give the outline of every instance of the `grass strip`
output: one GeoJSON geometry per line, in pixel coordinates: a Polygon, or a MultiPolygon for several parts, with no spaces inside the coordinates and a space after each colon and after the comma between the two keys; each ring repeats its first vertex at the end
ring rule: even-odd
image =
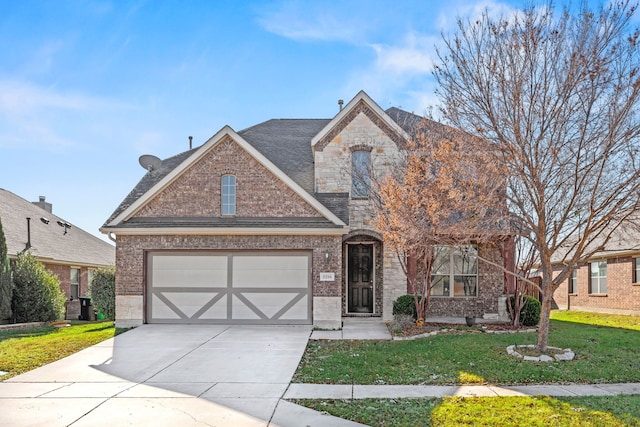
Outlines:
{"type": "Polygon", "coordinates": [[[597,396],[585,398],[566,398],[558,399],[545,396],[493,397],[449,397],[442,399],[375,399],[341,400],[296,400],[292,402],[342,418],[373,426],[395,427],[408,426],[441,426],[445,427],[462,426],[558,426],[562,427],[587,426],[617,427],[622,426],[640,426],[640,395],[620,395],[616,396],[597,396]]]}
{"type": "Polygon", "coordinates": [[[435,385],[482,384],[599,383],[640,382],[640,359],[637,354],[640,343],[640,317],[576,314],[571,312],[556,314],[551,322],[549,345],[564,348],[571,348],[576,354],[575,360],[568,362],[533,363],[507,355],[505,350],[508,345],[536,344],[536,333],[494,335],[476,331],[451,335],[444,334],[412,341],[310,341],[294,378],[294,382],[329,384],[431,384],[435,385]]]}
{"type": "Polygon", "coordinates": [[[125,329],[115,329],[113,322],[99,322],[95,323],[74,324],[67,327],[43,327],[19,330],[0,331],[0,370],[8,373],[0,377],[0,380],[4,380],[68,356],[92,345],[96,344],[127,330],[125,329]]]}

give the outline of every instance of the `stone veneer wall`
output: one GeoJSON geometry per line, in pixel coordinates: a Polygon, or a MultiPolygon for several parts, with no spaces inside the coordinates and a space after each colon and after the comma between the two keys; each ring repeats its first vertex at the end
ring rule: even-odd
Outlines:
{"type": "MultiPolygon", "coordinates": [[[[351,152],[359,149],[370,150],[372,169],[377,176],[381,176],[395,165],[399,154],[398,145],[402,143],[401,138],[367,107],[363,102],[356,107],[336,127],[326,138],[318,142],[314,150],[316,178],[316,188],[318,192],[346,192],[350,194],[352,181],[351,176],[351,152]]],[[[349,226],[354,236],[346,240],[350,242],[363,241],[376,241],[375,302],[374,315],[382,316],[384,320],[390,320],[392,316],[392,304],[395,299],[406,292],[406,280],[394,253],[389,253],[380,240],[366,235],[358,236],[358,230],[368,230],[375,231],[373,202],[369,199],[349,199],[349,226]]],[[[342,284],[343,290],[342,313],[347,315],[346,308],[347,301],[346,280],[342,284]]],[[[345,250],[343,272],[346,267],[346,244],[345,250]]]]}
{"type": "Polygon", "coordinates": [[[131,326],[135,324],[142,324],[144,307],[142,306],[145,282],[145,251],[164,250],[285,250],[312,250],[312,278],[313,312],[318,315],[324,328],[337,328],[341,324],[340,311],[333,308],[340,305],[342,276],[341,261],[342,236],[208,236],[186,235],[164,236],[133,236],[119,235],[117,239],[116,262],[116,319],[119,324],[131,326]],[[335,272],[335,282],[320,282],[319,272],[335,272]],[[327,250],[332,255],[326,262],[324,255],[327,250]]]}

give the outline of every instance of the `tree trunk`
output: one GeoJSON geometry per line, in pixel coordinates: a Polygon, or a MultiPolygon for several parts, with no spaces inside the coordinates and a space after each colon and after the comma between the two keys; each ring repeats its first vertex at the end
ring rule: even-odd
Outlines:
{"type": "Polygon", "coordinates": [[[547,349],[550,320],[549,321],[552,304],[553,292],[549,289],[545,289],[542,295],[542,302],[539,326],[537,346],[539,351],[546,352],[547,349]]]}

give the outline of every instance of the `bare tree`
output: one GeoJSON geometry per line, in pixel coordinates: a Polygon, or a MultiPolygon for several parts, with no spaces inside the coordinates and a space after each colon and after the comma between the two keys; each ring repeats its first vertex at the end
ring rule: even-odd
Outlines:
{"type": "Polygon", "coordinates": [[[385,244],[396,252],[413,293],[418,319],[424,319],[430,299],[432,284],[431,277],[439,246],[457,246],[462,255],[467,245],[472,242],[480,244],[495,241],[509,234],[504,195],[504,175],[501,162],[486,153],[492,148],[486,141],[424,118],[416,123],[413,134],[394,173],[385,176],[375,182],[376,227],[383,235],[385,244]],[[415,262],[413,272],[411,262],[415,262]]]}
{"type": "Polygon", "coordinates": [[[491,142],[507,168],[507,198],[510,210],[523,234],[535,249],[541,274],[542,308],[537,345],[542,352],[546,350],[553,293],[577,266],[602,248],[621,225],[627,221],[639,202],[640,176],[639,137],[640,123],[638,119],[640,86],[638,31],[629,24],[637,6],[621,0],[591,11],[585,3],[573,14],[567,6],[562,13],[555,13],[553,2],[541,7],[531,6],[511,16],[493,18],[486,13],[472,22],[459,20],[457,33],[451,38],[445,38],[445,48],[438,52],[440,63],[433,72],[438,82],[443,116],[453,124],[491,142]]]}

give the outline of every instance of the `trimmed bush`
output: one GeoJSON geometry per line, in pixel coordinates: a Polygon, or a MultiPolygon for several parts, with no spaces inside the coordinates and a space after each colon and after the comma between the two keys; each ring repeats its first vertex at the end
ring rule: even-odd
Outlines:
{"type": "Polygon", "coordinates": [[[401,296],[394,301],[392,315],[406,315],[411,316],[415,320],[417,316],[416,308],[415,305],[414,296],[410,294],[406,294],[401,296]]]}
{"type": "Polygon", "coordinates": [[[0,323],[8,321],[12,316],[11,307],[11,303],[13,292],[13,283],[12,274],[5,237],[2,226],[2,222],[0,220],[0,323]]]}
{"type": "Polygon", "coordinates": [[[96,311],[103,314],[110,320],[115,320],[115,266],[101,268],[95,271],[89,287],[89,291],[93,305],[96,311]]]}
{"type": "Polygon", "coordinates": [[[13,317],[16,323],[56,321],[62,318],[64,314],[64,305],[66,298],[60,287],[60,283],[56,276],[51,275],[45,268],[43,264],[28,252],[21,253],[13,266],[13,275],[14,289],[12,301],[13,317]]]}
{"type": "MultiPolygon", "coordinates": [[[[520,316],[520,323],[524,326],[535,326],[539,323],[540,317],[541,308],[541,304],[539,300],[533,297],[528,295],[524,295],[525,304],[521,311],[520,316]]],[[[512,308],[515,301],[513,295],[508,300],[512,308]]]]}

